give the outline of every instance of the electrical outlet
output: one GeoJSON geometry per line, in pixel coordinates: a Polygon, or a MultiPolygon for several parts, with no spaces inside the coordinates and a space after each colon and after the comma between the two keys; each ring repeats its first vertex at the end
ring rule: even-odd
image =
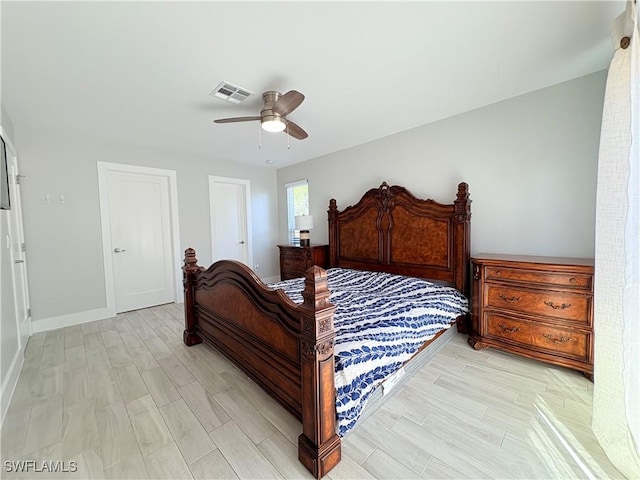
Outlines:
{"type": "Polygon", "coordinates": [[[255,264],[255,269],[256,271],[259,270],[260,266],[260,264],[258,263],[255,264]]]}

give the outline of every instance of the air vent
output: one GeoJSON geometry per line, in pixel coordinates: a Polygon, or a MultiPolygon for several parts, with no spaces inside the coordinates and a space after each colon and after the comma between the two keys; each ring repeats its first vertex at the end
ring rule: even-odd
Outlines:
{"type": "Polygon", "coordinates": [[[254,93],[248,90],[228,82],[221,82],[209,95],[220,98],[236,104],[241,103],[254,93]]]}

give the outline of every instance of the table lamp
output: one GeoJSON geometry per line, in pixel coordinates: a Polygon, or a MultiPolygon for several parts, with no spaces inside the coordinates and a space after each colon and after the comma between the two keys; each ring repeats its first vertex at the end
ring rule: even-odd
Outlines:
{"type": "Polygon", "coordinates": [[[310,246],[310,235],[309,230],[313,228],[313,219],[311,215],[295,215],[295,228],[300,231],[300,246],[310,246]]]}

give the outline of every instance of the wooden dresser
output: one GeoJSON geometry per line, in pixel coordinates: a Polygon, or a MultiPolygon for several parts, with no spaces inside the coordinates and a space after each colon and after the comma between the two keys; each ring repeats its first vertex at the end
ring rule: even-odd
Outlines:
{"type": "Polygon", "coordinates": [[[293,278],[303,277],[306,270],[314,265],[324,268],[328,268],[329,250],[327,245],[313,245],[304,247],[293,245],[278,245],[280,252],[280,274],[281,280],[287,280],[293,278]]]}
{"type": "Polygon", "coordinates": [[[582,371],[589,378],[593,379],[593,281],[594,263],[592,259],[485,254],[472,257],[473,286],[472,291],[472,330],[467,342],[476,350],[494,347],[513,353],[582,371]]]}

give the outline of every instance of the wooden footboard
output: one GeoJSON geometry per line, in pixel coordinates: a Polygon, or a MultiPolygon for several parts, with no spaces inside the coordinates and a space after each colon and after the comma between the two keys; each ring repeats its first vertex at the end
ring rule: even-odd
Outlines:
{"type": "Polygon", "coordinates": [[[215,263],[207,269],[198,266],[194,249],[186,249],[184,266],[185,320],[184,343],[189,346],[206,341],[214,346],[302,422],[302,431],[298,443],[298,458],[316,478],[321,478],[339,462],[341,457],[341,442],[336,432],[334,366],[333,346],[335,335],[333,320],[334,307],[329,301],[326,272],[318,267],[312,267],[305,274],[304,302],[300,305],[294,304],[282,291],[269,288],[248,268],[239,262],[224,260],[215,263]]]}

